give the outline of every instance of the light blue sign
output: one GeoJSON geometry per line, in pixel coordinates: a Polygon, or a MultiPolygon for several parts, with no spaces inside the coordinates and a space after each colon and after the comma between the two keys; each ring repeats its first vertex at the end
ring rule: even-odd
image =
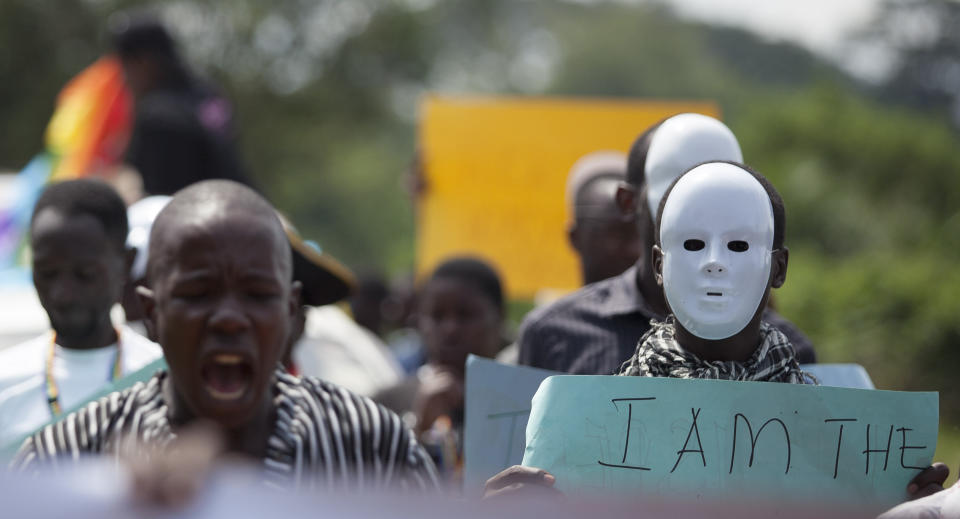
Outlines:
{"type": "Polygon", "coordinates": [[[524,465],[542,468],[557,476],[556,487],[573,495],[615,492],[688,499],[747,496],[798,501],[806,499],[867,504],[882,509],[905,499],[907,483],[921,470],[930,465],[936,446],[938,423],[938,394],[865,390],[778,383],[607,376],[551,376],[544,381],[534,397],[527,429],[524,465]]]}
{"type": "Polygon", "coordinates": [[[825,386],[866,389],[874,389],[875,387],[871,379],[865,369],[861,365],[849,363],[847,364],[820,364],[802,365],[801,368],[805,371],[814,375],[821,385],[825,386]]]}
{"type": "MultiPolygon", "coordinates": [[[[548,370],[503,364],[495,361],[471,355],[467,360],[464,465],[464,490],[469,495],[480,495],[486,479],[506,468],[521,463],[525,446],[525,431],[530,409],[530,401],[544,379],[561,373],[548,370]]],[[[856,364],[818,364],[802,366],[804,370],[814,374],[823,385],[869,389],[874,389],[873,383],[864,368],[856,364]]]]}
{"type": "Polygon", "coordinates": [[[471,355],[467,360],[465,406],[464,473],[464,490],[467,495],[481,495],[486,479],[508,467],[519,464],[522,460],[525,444],[525,434],[532,398],[543,380],[556,373],[548,370],[507,365],[471,355]]]}

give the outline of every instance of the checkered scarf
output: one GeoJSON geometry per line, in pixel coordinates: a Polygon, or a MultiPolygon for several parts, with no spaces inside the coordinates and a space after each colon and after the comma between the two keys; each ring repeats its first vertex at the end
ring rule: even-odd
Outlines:
{"type": "Polygon", "coordinates": [[[679,378],[716,379],[742,381],[758,381],[817,384],[815,377],[801,370],[797,361],[795,352],[787,337],[774,327],[765,322],[760,323],[761,344],[746,362],[724,361],[706,361],[683,349],[674,338],[675,324],[673,316],[669,316],[664,322],[651,321],[651,328],[640,340],[634,355],[621,366],[618,375],[633,376],[649,376],[679,378]]]}

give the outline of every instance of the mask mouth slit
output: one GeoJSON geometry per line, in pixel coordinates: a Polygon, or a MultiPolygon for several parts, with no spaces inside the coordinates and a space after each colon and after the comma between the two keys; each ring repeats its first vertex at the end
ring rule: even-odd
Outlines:
{"type": "Polygon", "coordinates": [[[722,292],[707,292],[707,296],[721,296],[723,295],[722,292]]]}

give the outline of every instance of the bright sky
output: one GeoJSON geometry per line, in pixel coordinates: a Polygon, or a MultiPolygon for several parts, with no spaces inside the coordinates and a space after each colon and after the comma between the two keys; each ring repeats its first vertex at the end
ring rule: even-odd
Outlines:
{"type": "Polygon", "coordinates": [[[855,74],[865,77],[874,77],[883,71],[889,62],[873,54],[868,61],[859,55],[852,55],[844,45],[847,34],[869,23],[881,0],[661,0],[675,8],[680,16],[704,22],[744,28],[770,39],[794,42],[831,59],[855,74]]]}

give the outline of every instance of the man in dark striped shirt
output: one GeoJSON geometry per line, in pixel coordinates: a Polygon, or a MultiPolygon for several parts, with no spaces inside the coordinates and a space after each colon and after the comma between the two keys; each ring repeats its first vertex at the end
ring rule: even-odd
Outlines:
{"type": "Polygon", "coordinates": [[[147,272],[148,287],[139,289],[148,327],[158,338],[170,369],[145,382],[98,400],[28,438],[12,463],[14,468],[25,469],[73,462],[85,454],[162,456],[180,432],[201,421],[213,422],[221,430],[226,451],[262,461],[266,483],[288,489],[306,488],[367,490],[387,487],[424,490],[438,488],[435,468],[426,453],[396,415],[368,399],[326,382],[286,375],[279,367],[291,322],[297,310],[300,286],[292,280],[291,253],[284,231],[272,207],[252,190],[234,182],[219,180],[198,183],[179,192],[157,217],[152,230],[147,272]]]}

